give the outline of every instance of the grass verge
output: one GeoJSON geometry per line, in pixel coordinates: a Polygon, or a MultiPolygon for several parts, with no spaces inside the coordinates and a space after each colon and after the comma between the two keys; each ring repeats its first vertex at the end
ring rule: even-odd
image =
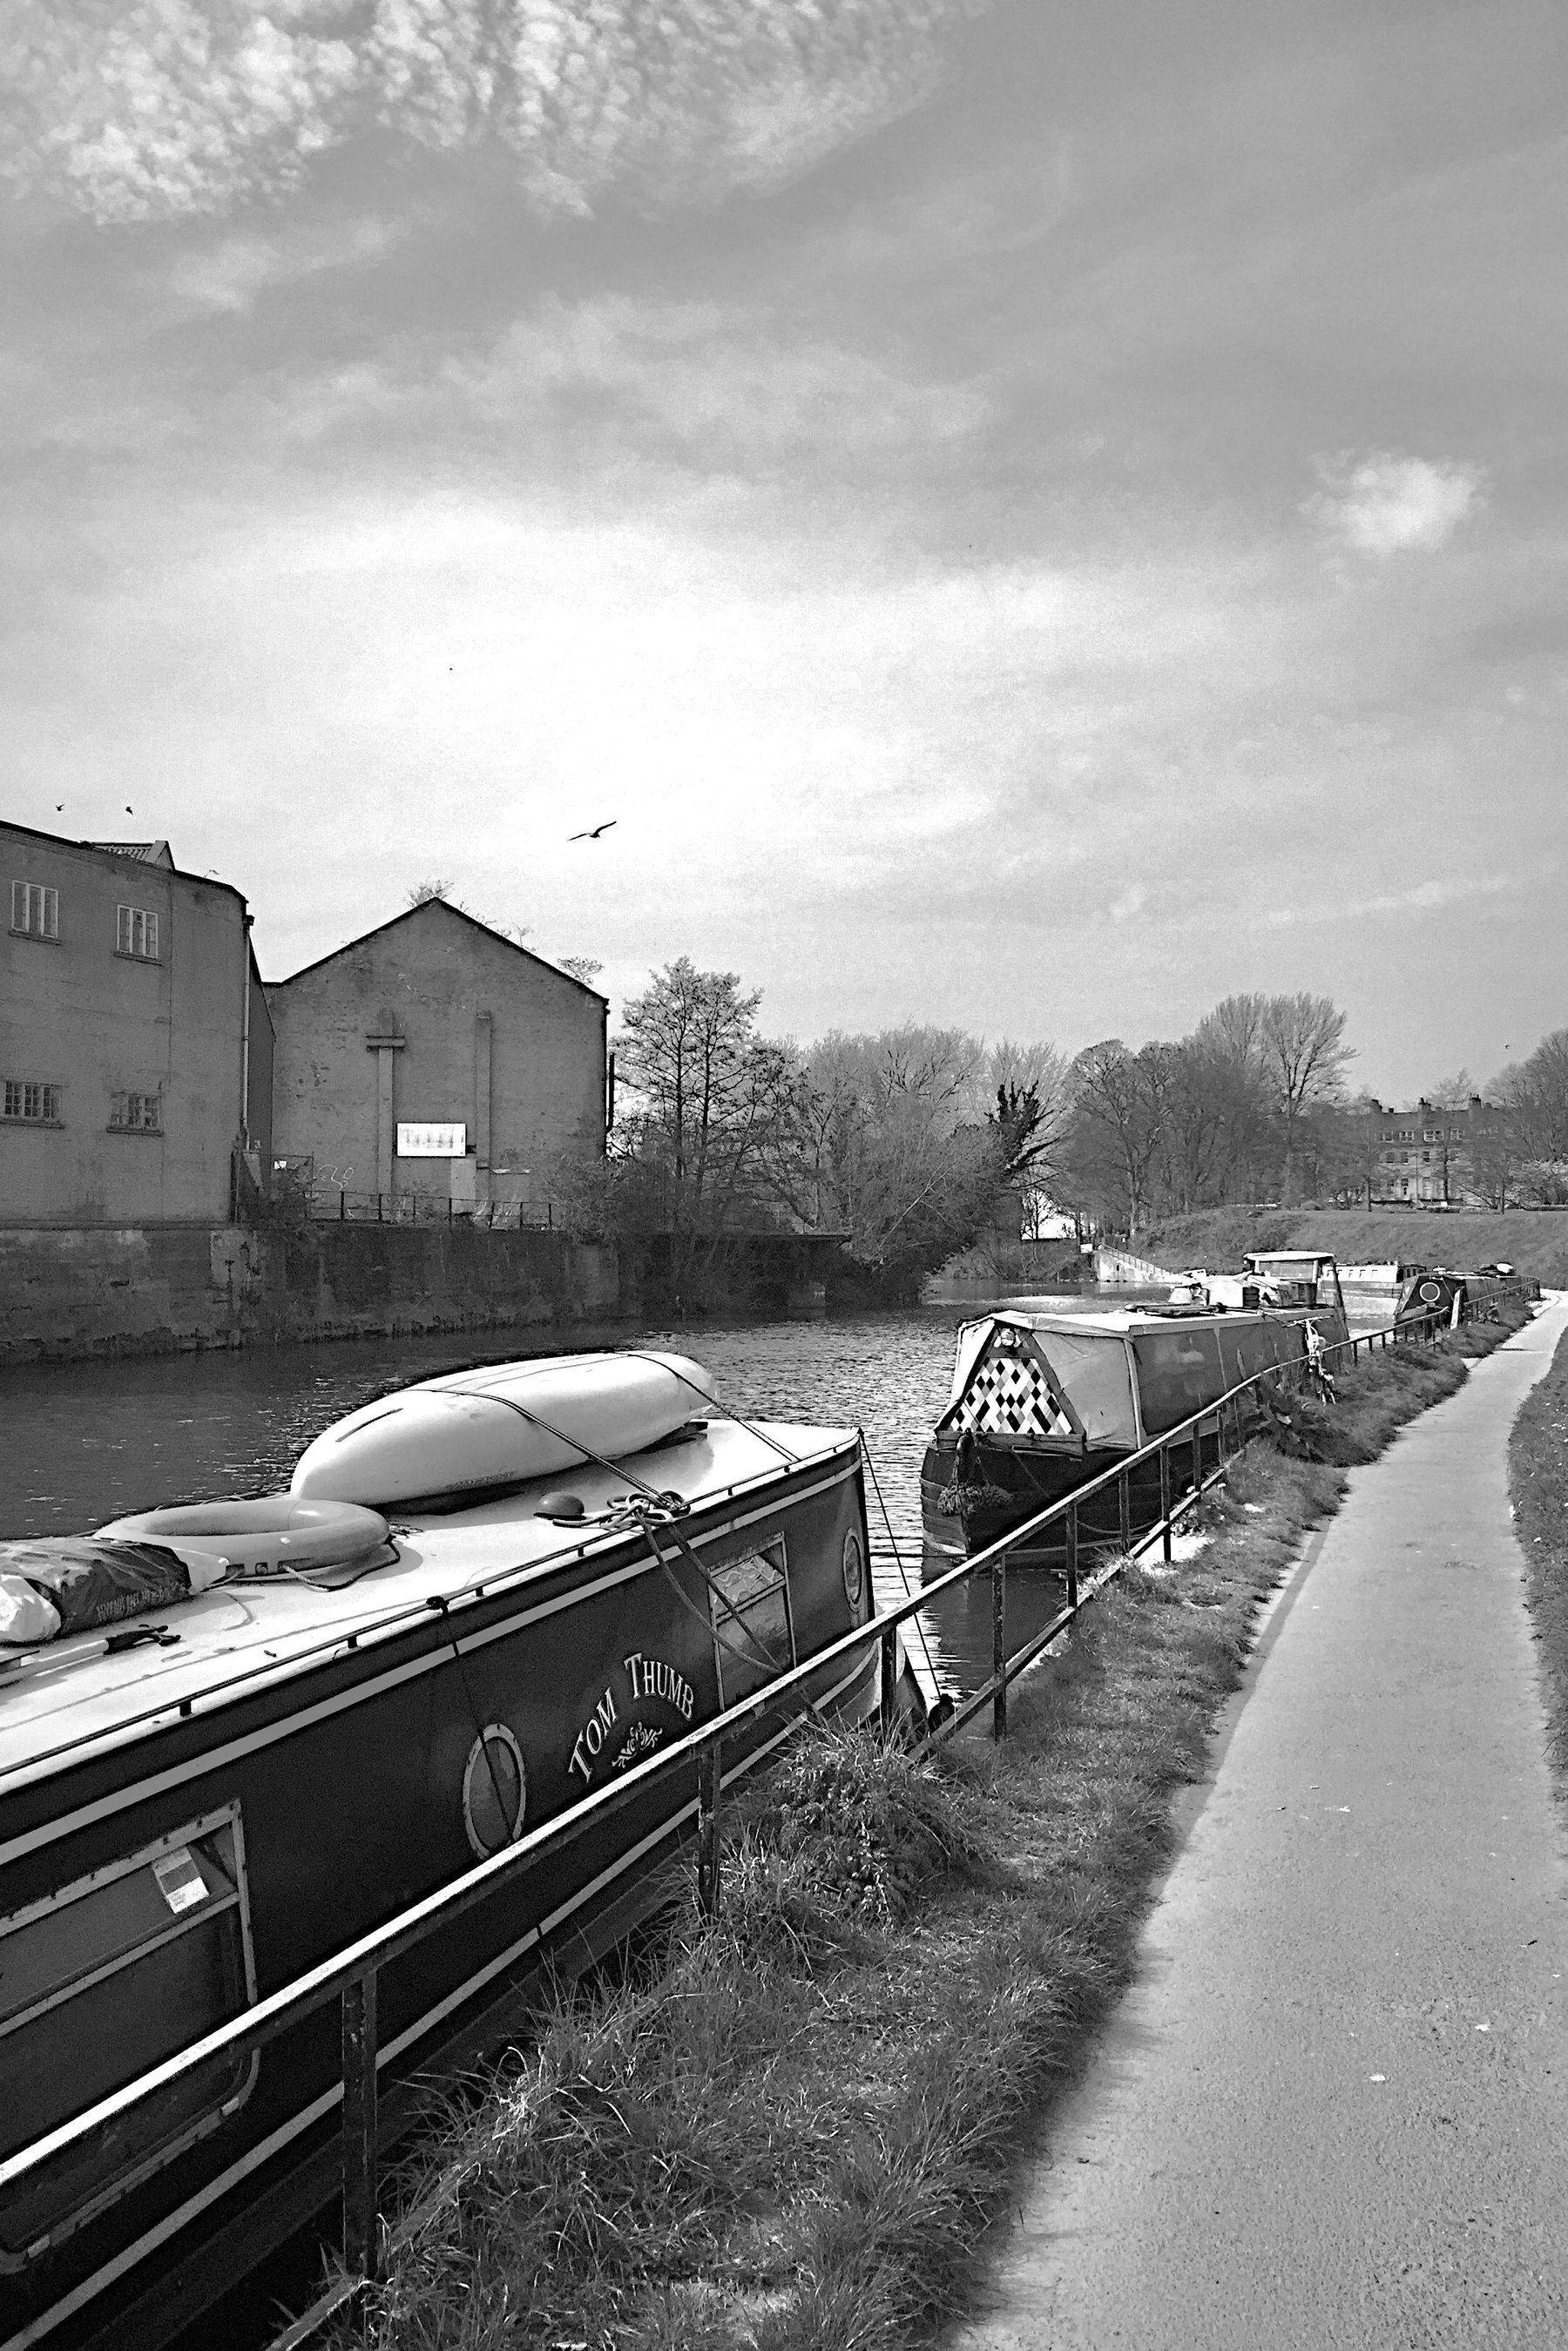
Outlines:
{"type": "MultiPolygon", "coordinates": [[[[1202,1773],[1214,1714],[1241,1676],[1258,1603],[1289,1569],[1304,1532],[1338,1506],[1346,1471],[1254,1444],[1205,1507],[1206,1545],[1179,1569],[1128,1571],[1088,1612],[1067,1650],[1015,1687],[1007,1746],[973,1738],[922,1761],[856,1736],[802,1735],[728,1820],[722,1917],[706,1927],[689,1905],[676,1919],[655,1977],[563,1994],[527,2053],[512,2053],[477,2099],[455,2107],[410,2181],[416,2217],[368,2316],[369,2340],[405,2351],[886,2351],[925,2338],[967,2301],[977,2238],[1006,2190],[1026,2114],[1037,2129],[1132,1970],[1140,1920],[1171,1848],[1172,1793],[1202,1773]]],[[[1344,1459],[1372,1459],[1401,1424],[1464,1381],[1467,1361],[1506,1335],[1494,1324],[1372,1359],[1343,1376],[1333,1417],[1344,1459]]]]}
{"type": "Polygon", "coordinates": [[[1509,1468],[1516,1530],[1524,1555],[1528,1604],[1539,1639],[1551,1763],[1560,1786],[1568,1789],[1568,1337],[1566,1333],[1545,1375],[1527,1397],[1511,1433],[1509,1468]]]}

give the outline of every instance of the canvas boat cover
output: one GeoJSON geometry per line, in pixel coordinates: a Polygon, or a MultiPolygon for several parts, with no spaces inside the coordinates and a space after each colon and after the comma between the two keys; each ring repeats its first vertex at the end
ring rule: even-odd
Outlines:
{"type": "Polygon", "coordinates": [[[944,1429],[973,1429],[977,1435],[1031,1436],[1073,1447],[1133,1446],[1138,1439],[1125,1334],[1130,1317],[1113,1313],[1094,1321],[1009,1312],[966,1323],[959,1332],[950,1405],[940,1425],[944,1429]],[[1027,1379],[1036,1401],[1031,1416],[1014,1417],[1019,1390],[1027,1379]],[[1019,1366],[1009,1381],[1002,1367],[1019,1366]]]}
{"type": "Polygon", "coordinates": [[[984,1435],[1036,1437],[1043,1443],[1133,1448],[1205,1409],[1240,1381],[1272,1366],[1299,1362],[1304,1351],[1304,1317],[1260,1312],[1166,1318],[1114,1311],[1092,1317],[1034,1316],[1010,1311],[964,1325],[959,1333],[952,1395],[939,1427],[984,1435]]]}

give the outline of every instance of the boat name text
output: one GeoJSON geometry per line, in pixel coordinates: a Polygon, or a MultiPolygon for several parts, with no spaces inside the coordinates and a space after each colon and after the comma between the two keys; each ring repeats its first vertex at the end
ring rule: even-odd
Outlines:
{"type": "MultiPolygon", "coordinates": [[[[665,1701],[688,1723],[695,1711],[695,1691],[691,1684],[666,1660],[633,1652],[623,1660],[633,1704],[654,1698],[665,1701]]],[[[613,1687],[607,1687],[574,1743],[568,1771],[580,1775],[586,1787],[591,1783],[593,1767],[619,1719],[613,1687]]]]}

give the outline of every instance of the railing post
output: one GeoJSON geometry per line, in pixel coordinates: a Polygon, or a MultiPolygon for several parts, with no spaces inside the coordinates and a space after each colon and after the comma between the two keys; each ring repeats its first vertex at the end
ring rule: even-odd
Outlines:
{"type": "Polygon", "coordinates": [[[1129,1474],[1124,1469],[1118,1479],[1118,1499],[1120,1541],[1124,1552],[1131,1549],[1130,1483],[1129,1474]]]}
{"type": "Polygon", "coordinates": [[[1007,1659],[1006,1631],[1006,1556],[1003,1552],[993,1561],[990,1571],[992,1593],[993,1675],[998,1679],[993,1700],[993,1740],[999,1743],[1007,1738],[1007,1684],[1004,1677],[1007,1659]]]}
{"type": "Polygon", "coordinates": [[[884,1739],[892,1737],[897,1716],[898,1646],[896,1628],[889,1626],[880,1636],[880,1714],[882,1733],[884,1739]]]}
{"type": "Polygon", "coordinates": [[[346,1190],[340,1189],[340,1221],[346,1221],[346,1190]]]}
{"type": "Polygon", "coordinates": [[[1079,1604],[1079,1529],[1077,1506],[1074,1502],[1069,1509],[1065,1522],[1065,1555],[1068,1605],[1075,1610],[1079,1604]]]}
{"type": "Polygon", "coordinates": [[[1168,1564],[1172,1559],[1171,1501],[1171,1479],[1168,1445],[1162,1444],[1159,1451],[1160,1511],[1162,1521],[1162,1545],[1164,1561],[1168,1564]]]}
{"type": "Polygon", "coordinates": [[[341,1998],[343,2260],[350,2275],[373,2284],[380,2275],[381,2255],[377,2166],[377,1976],[373,1968],[343,1988],[341,1998]]]}
{"type": "Polygon", "coordinates": [[[1201,1513],[1202,1462],[1201,1441],[1201,1422],[1194,1426],[1191,1442],[1192,1462],[1192,1489],[1194,1498],[1193,1524],[1199,1524],[1201,1513]]]}
{"type": "Polygon", "coordinates": [[[699,1908],[706,1920],[716,1918],[720,1905],[720,1861],[719,1814],[722,1781],[721,1741],[716,1739],[702,1750],[698,1763],[698,1864],[697,1885],[699,1908]]]}

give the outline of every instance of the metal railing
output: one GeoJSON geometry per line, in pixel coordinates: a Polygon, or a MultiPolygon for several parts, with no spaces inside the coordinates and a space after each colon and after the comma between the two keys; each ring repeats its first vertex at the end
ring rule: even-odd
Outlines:
{"type": "Polygon", "coordinates": [[[394,1193],[313,1185],[305,1195],[308,1216],[314,1221],[463,1224],[486,1229],[557,1229],[562,1226],[553,1202],[457,1203],[445,1195],[404,1188],[394,1193]]]}
{"type": "MultiPolygon", "coordinates": [[[[0,2196],[71,2149],[76,2149],[223,2055],[258,2051],[332,2000],[340,2003],[344,2279],[277,2341],[297,2343],[381,2270],[388,2243],[379,2214],[377,1981],[380,1970],[504,1888],[517,1885],[545,1857],[682,1769],[695,1770],[697,1799],[697,1887],[702,1908],[712,1917],[721,1901],[720,1840],[724,1743],[773,1713],[811,1714],[808,1686],[874,1646],[879,1655],[879,1712],[885,1736],[896,1729],[900,1629],[943,1593],[984,1573],[992,1576],[993,1673],[921,1742],[940,1743],[991,1704],[993,1738],[1007,1737],[1007,1687],[1069,1628],[1083,1606],[1157,1540],[1169,1562],[1174,1529],[1264,1422],[1259,1414],[1249,1429],[1242,1402],[1260,1387],[1294,1374],[1299,1388],[1313,1375],[1306,1357],[1250,1374],[1209,1405],[828,1646],[430,1895],[0,2164],[0,2196]],[[1060,1523],[1062,1530],[1066,1604],[1017,1652],[1006,1646],[1007,1556],[1060,1523]],[[1110,1548],[1113,1558],[1099,1574],[1083,1576],[1081,1516],[1085,1505],[1113,1489],[1118,1497],[1118,1533],[1092,1533],[1088,1548],[1110,1548]],[[1157,1465],[1161,1514],[1150,1526],[1133,1527],[1131,1480],[1150,1463],[1157,1465]],[[1214,1441],[1213,1467],[1204,1469],[1205,1437],[1214,1441]]],[[[1437,1340],[1449,1325],[1446,1311],[1325,1344],[1322,1354],[1350,1354],[1437,1340]]]]}

